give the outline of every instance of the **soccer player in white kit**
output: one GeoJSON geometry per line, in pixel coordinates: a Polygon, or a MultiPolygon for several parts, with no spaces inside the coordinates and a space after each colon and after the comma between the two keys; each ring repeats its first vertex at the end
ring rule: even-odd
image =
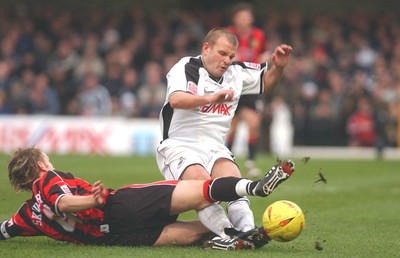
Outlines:
{"type": "MultiPolygon", "coordinates": [[[[262,94],[271,90],[277,85],[289,60],[292,50],[290,46],[284,44],[277,46],[271,57],[271,66],[267,68],[267,64],[260,64],[241,62],[233,62],[238,46],[238,41],[235,35],[224,28],[214,28],[207,35],[203,43],[200,56],[183,58],[173,66],[167,75],[168,90],[165,103],[160,113],[160,123],[163,140],[158,147],[156,155],[158,166],[165,179],[193,179],[203,180],[213,178],[230,176],[241,177],[240,171],[234,160],[234,156],[225,145],[226,136],[241,95],[250,94],[262,94]]],[[[227,203],[227,215],[222,207],[218,204],[214,204],[209,207],[198,212],[199,219],[207,227],[222,238],[229,238],[233,231],[247,232],[255,229],[253,214],[249,206],[249,201],[246,197],[227,203]]],[[[278,171],[282,171],[282,167],[279,163],[270,170],[272,177],[277,177],[278,171]]]]}

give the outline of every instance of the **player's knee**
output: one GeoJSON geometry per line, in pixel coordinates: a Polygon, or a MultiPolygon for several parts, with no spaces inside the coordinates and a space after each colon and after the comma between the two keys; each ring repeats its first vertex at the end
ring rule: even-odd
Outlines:
{"type": "Polygon", "coordinates": [[[210,179],[210,176],[203,166],[196,164],[195,164],[186,168],[183,172],[180,178],[180,179],[185,180],[206,180],[210,179]]]}

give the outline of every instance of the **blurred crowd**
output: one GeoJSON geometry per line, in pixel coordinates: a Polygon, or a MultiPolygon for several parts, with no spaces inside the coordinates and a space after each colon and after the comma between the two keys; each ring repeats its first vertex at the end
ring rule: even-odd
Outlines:
{"type": "MultiPolygon", "coordinates": [[[[149,12],[138,7],[127,9],[117,14],[110,11],[96,9],[84,10],[70,9],[58,10],[51,6],[43,5],[37,8],[19,5],[0,9],[0,114],[45,114],[95,116],[115,116],[157,118],[164,101],[166,92],[165,76],[174,63],[185,55],[199,55],[203,38],[209,29],[216,26],[227,26],[229,21],[219,10],[156,10],[149,12]]],[[[272,104],[282,100],[291,112],[295,145],[317,145],[396,146],[398,107],[400,92],[400,14],[390,10],[385,13],[373,14],[361,11],[341,15],[335,14],[308,15],[296,9],[283,12],[271,9],[257,13],[257,25],[265,31],[267,39],[267,49],[272,50],[279,42],[293,45],[294,54],[279,87],[271,94],[265,97],[263,131],[272,123],[272,104]]]]}

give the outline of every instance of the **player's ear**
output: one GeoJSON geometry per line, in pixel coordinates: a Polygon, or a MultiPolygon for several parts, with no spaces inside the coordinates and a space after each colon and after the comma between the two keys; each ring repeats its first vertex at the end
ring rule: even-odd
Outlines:
{"type": "Polygon", "coordinates": [[[47,167],[46,166],[42,161],[38,161],[37,164],[40,170],[43,171],[47,171],[47,167]]]}
{"type": "Polygon", "coordinates": [[[208,42],[205,42],[202,47],[202,50],[203,54],[207,54],[210,48],[210,46],[208,42]]]}

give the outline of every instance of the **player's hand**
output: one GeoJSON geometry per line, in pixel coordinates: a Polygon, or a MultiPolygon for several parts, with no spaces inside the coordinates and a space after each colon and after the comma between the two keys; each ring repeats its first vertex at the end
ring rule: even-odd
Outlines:
{"type": "Polygon", "coordinates": [[[91,192],[97,204],[99,205],[103,204],[105,196],[106,196],[105,190],[103,185],[101,181],[97,181],[93,184],[91,192]]]}
{"type": "Polygon", "coordinates": [[[213,101],[210,102],[212,103],[216,103],[232,101],[234,97],[234,91],[230,89],[222,89],[214,93],[213,97],[213,101]]]}
{"type": "Polygon", "coordinates": [[[293,51],[292,47],[288,45],[284,44],[280,44],[282,45],[277,46],[274,51],[272,55],[271,59],[274,65],[278,67],[282,67],[286,66],[289,60],[290,56],[293,51]]]}

